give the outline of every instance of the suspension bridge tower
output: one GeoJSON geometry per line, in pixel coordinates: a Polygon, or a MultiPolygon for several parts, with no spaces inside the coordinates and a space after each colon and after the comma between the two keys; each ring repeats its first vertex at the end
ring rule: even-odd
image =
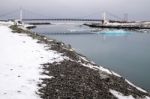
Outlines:
{"type": "Polygon", "coordinates": [[[19,13],[19,18],[14,20],[14,24],[17,25],[23,25],[23,19],[22,21],[23,17],[23,13],[22,8],[20,8],[19,13]]]}
{"type": "Polygon", "coordinates": [[[108,21],[106,18],[106,13],[104,11],[102,15],[103,21],[102,19],[102,24],[105,25],[109,22],[108,21]]]}
{"type": "Polygon", "coordinates": [[[21,7],[20,10],[20,16],[19,21],[22,22],[23,16],[23,12],[21,7]]]}

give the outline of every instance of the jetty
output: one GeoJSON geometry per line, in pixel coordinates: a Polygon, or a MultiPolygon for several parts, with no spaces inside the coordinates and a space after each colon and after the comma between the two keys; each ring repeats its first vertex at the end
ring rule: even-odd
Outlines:
{"type": "Polygon", "coordinates": [[[95,28],[108,28],[121,29],[150,29],[150,23],[149,25],[142,23],[138,23],[134,22],[136,23],[113,23],[101,24],[103,23],[96,24],[98,23],[84,24],[84,25],[95,28]]]}
{"type": "Polygon", "coordinates": [[[98,23],[89,23],[83,24],[90,27],[99,28],[107,28],[122,29],[150,29],[150,21],[135,21],[121,20],[120,21],[110,20],[106,19],[106,13],[103,13],[103,20],[102,20],[98,23]]]}

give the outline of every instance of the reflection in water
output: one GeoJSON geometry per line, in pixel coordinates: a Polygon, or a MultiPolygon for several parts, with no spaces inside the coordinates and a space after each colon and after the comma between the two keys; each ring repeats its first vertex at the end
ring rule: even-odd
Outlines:
{"type": "Polygon", "coordinates": [[[38,27],[32,31],[34,31],[39,32],[51,38],[54,38],[67,44],[71,44],[73,48],[75,48],[78,52],[83,54],[98,64],[104,66],[113,70],[122,75],[133,82],[141,87],[143,87],[148,90],[150,90],[150,78],[149,80],[150,71],[149,73],[150,67],[150,60],[149,62],[150,56],[150,43],[150,32],[144,33],[140,31],[136,31],[120,30],[110,30],[106,29],[90,28],[85,26],[81,26],[81,24],[56,24],[58,25],[36,26],[38,27]],[[56,33],[57,35],[52,35],[51,36],[52,32],[54,34],[56,33]],[[61,36],[57,34],[62,34],[61,36]]]}

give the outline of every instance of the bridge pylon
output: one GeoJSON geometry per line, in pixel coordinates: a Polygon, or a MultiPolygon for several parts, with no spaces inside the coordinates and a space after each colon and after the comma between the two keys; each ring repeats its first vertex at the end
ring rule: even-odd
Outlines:
{"type": "Polygon", "coordinates": [[[106,18],[106,12],[103,12],[102,16],[103,20],[102,19],[102,24],[105,25],[109,22],[108,21],[106,18]]]}
{"type": "Polygon", "coordinates": [[[20,9],[20,14],[19,21],[23,22],[22,21],[23,17],[23,12],[21,7],[20,9]]]}

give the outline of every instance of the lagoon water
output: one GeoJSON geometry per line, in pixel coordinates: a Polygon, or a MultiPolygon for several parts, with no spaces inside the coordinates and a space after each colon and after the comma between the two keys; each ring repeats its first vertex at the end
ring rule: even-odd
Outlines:
{"type": "Polygon", "coordinates": [[[137,31],[133,31],[115,30],[103,30],[94,28],[90,28],[82,25],[82,22],[67,22],[63,23],[57,22],[51,22],[54,24],[50,25],[42,25],[36,26],[38,27],[32,30],[47,36],[48,37],[57,39],[57,40],[65,42],[67,44],[71,44],[74,49],[78,52],[86,56],[97,64],[102,65],[102,66],[110,69],[118,73],[124,77],[128,79],[133,83],[145,89],[150,91],[150,32],[145,32],[145,33],[137,31]]]}

